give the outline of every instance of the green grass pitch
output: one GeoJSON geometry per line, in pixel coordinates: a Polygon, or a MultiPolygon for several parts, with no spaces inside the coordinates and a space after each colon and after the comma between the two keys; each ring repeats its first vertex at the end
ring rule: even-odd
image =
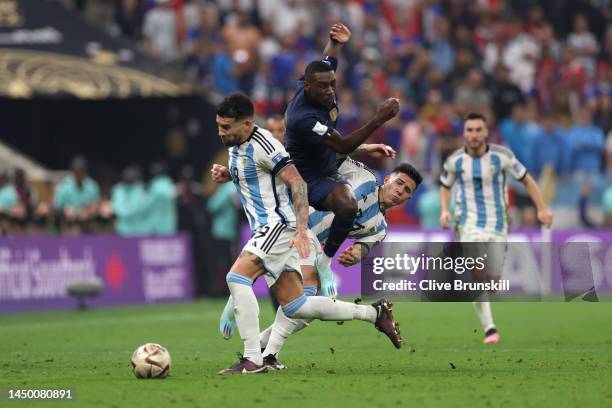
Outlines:
{"type": "MultiPolygon", "coordinates": [[[[73,402],[2,402],[0,406],[133,407],[247,407],[334,406],[338,407],[471,406],[543,407],[612,406],[612,303],[497,303],[492,306],[503,342],[495,347],[481,345],[482,336],[477,319],[470,303],[397,303],[393,308],[407,346],[397,351],[382,334],[364,322],[348,322],[341,326],[333,322],[316,322],[289,340],[280,359],[289,370],[259,375],[223,377],[216,372],[235,362],[241,343],[237,335],[227,342],[218,334],[218,316],[224,304],[220,301],[201,301],[195,303],[107,309],[82,312],[55,312],[15,315],[0,315],[0,388],[72,388],[76,396],[73,402]],[[137,380],[131,373],[129,362],[133,349],[146,342],[157,342],[169,348],[173,359],[172,375],[166,380],[137,380]]],[[[273,321],[271,307],[265,300],[261,305],[261,327],[273,321]]]]}

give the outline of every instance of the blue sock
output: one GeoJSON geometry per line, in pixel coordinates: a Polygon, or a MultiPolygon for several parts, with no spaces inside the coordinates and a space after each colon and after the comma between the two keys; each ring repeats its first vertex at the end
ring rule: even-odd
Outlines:
{"type": "Polygon", "coordinates": [[[316,296],[317,292],[317,286],[309,285],[304,285],[304,294],[307,296],[316,296]]]}

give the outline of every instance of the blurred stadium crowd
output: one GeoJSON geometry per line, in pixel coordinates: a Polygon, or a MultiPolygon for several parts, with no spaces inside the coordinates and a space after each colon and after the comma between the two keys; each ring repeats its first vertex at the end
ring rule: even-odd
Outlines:
{"type": "MultiPolygon", "coordinates": [[[[591,227],[612,225],[612,28],[612,7],[610,1],[494,0],[138,0],[66,0],[87,19],[128,40],[135,41],[152,56],[183,70],[184,80],[206,92],[230,93],[241,90],[252,97],[261,118],[283,112],[307,63],[320,57],[331,24],[339,20],[347,24],[354,34],[343,55],[338,74],[339,129],[344,135],[360,127],[374,112],[378,103],[390,95],[401,99],[401,114],[373,135],[368,142],[385,143],[397,149],[399,161],[409,161],[426,175],[425,187],[404,207],[388,212],[388,222],[437,228],[439,209],[436,181],[445,158],[462,144],[462,116],[469,111],[482,111],[488,116],[492,141],[509,146],[539,182],[545,195],[557,214],[558,227],[591,227]]],[[[58,206],[65,182],[56,187],[52,205],[34,205],[25,212],[46,219],[55,213],[59,228],[69,228],[76,219],[96,220],[96,228],[105,229],[113,219],[119,232],[124,233],[117,218],[121,212],[115,193],[121,183],[96,198],[95,211],[80,206],[67,212],[58,206]]],[[[513,226],[536,226],[537,220],[525,192],[519,184],[511,186],[511,217],[513,226]]],[[[395,163],[360,157],[367,165],[383,174],[395,163]]],[[[160,186],[160,194],[167,194],[173,181],[167,178],[160,186]]],[[[139,177],[126,170],[123,183],[139,177]]],[[[21,199],[20,181],[16,173],[14,182],[21,199]]],[[[157,190],[151,183],[145,195],[157,190]]]]}

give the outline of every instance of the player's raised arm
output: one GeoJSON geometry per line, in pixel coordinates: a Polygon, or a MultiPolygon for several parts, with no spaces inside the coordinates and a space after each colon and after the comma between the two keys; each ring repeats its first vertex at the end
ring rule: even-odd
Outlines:
{"type": "Polygon", "coordinates": [[[340,56],[341,50],[341,46],[349,41],[351,36],[351,32],[348,27],[341,23],[335,23],[330,29],[329,36],[330,38],[323,52],[323,58],[328,57],[333,58],[337,60],[340,56]]]}
{"type": "Polygon", "coordinates": [[[295,165],[289,164],[282,169],[278,174],[282,181],[289,186],[291,191],[293,204],[296,214],[296,235],[292,243],[297,248],[299,255],[305,258],[309,256],[309,241],[307,233],[308,223],[308,211],[309,207],[308,200],[307,185],[299,173],[295,165]]]}
{"type": "Polygon", "coordinates": [[[374,131],[382,126],[386,122],[396,116],[399,111],[399,100],[395,98],[389,98],[379,106],[377,111],[373,118],[368,121],[365,125],[348,136],[344,138],[338,131],[334,130],[325,141],[326,145],[338,153],[345,154],[350,154],[368,138],[374,131]]]}

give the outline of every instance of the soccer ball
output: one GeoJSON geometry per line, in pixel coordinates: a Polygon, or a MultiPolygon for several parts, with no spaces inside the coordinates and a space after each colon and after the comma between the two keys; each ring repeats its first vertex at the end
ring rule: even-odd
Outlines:
{"type": "Polygon", "coordinates": [[[155,343],[147,343],[137,348],[134,352],[131,359],[131,365],[133,373],[137,378],[165,378],[170,374],[171,364],[171,357],[167,349],[160,345],[155,343]]]}

